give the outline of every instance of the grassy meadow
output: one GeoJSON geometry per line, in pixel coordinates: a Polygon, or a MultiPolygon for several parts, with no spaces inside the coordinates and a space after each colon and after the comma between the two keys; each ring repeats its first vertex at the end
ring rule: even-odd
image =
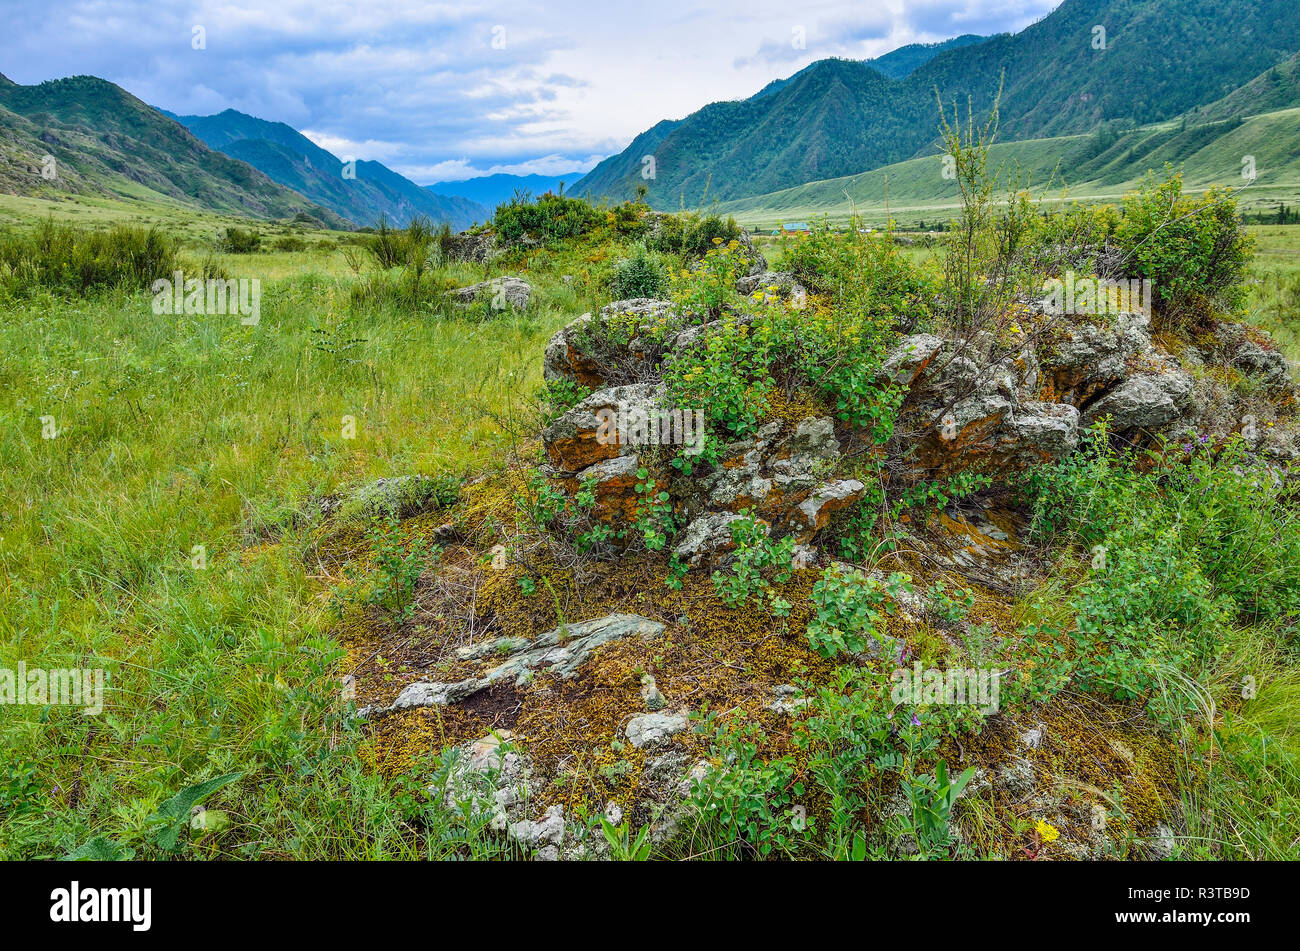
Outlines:
{"type": "MultiPolygon", "coordinates": [[[[476,474],[503,464],[539,384],[543,347],[556,328],[609,300],[598,276],[607,250],[524,251],[490,268],[456,263],[435,268],[431,281],[452,288],[508,271],[532,282],[535,302],[526,312],[488,319],[434,304],[410,308],[366,289],[375,267],[356,268],[343,234],[308,232],[303,250],[223,255],[214,240],[229,225],[256,226],[268,239],[297,232],[156,205],[143,208],[87,198],[58,203],[0,197],[0,224],[23,229],[45,216],[95,227],[119,221],[160,226],[180,239],[186,272],[214,266],[230,276],[262,281],[261,320],[247,327],[235,316],[154,314],[149,293],[106,290],[75,298],[41,291],[3,301],[0,319],[0,667],[104,667],[110,679],[105,713],[95,718],[65,707],[0,706],[0,858],[57,858],[97,840],[106,855],[170,856],[171,797],[204,780],[229,778],[219,806],[225,835],[190,837],[182,854],[195,858],[417,858],[451,854],[465,844],[446,831],[407,823],[407,803],[422,792],[418,773],[392,781],[369,771],[357,754],[358,736],[344,720],[331,590],[341,579],[315,552],[321,499],[377,477],[414,473],[476,474]],[[345,438],[345,417],[355,419],[355,438],[345,438]]],[[[1260,227],[1249,310],[1300,360],[1300,227],[1260,227]]],[[[1294,745],[1290,716],[1300,685],[1293,677],[1256,716],[1294,745]]],[[[1228,855],[1277,856],[1287,848],[1285,828],[1268,841],[1227,842],[1228,855]]],[[[1291,773],[1273,780],[1281,811],[1294,807],[1300,787],[1291,773]]]]}

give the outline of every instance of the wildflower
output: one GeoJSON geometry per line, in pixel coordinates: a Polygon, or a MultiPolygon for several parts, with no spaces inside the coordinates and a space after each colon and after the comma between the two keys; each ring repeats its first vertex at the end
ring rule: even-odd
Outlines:
{"type": "Polygon", "coordinates": [[[921,726],[921,722],[918,717],[914,712],[911,718],[911,724],[917,727],[921,726]]]}
{"type": "Polygon", "coordinates": [[[1036,830],[1045,844],[1056,840],[1060,835],[1059,830],[1049,823],[1040,819],[1036,825],[1036,830]]]}
{"type": "Polygon", "coordinates": [[[722,241],[721,237],[712,237],[711,242],[715,245],[721,245],[722,241]]]}

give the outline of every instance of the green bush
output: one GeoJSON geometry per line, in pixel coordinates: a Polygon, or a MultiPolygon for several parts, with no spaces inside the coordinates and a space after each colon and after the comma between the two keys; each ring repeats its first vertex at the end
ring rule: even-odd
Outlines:
{"type": "Polygon", "coordinates": [[[531,241],[546,243],[561,239],[578,237],[596,228],[603,219],[601,212],[587,201],[548,193],[532,201],[526,192],[519,192],[512,200],[497,206],[492,223],[502,244],[512,246],[531,241]]]}
{"type": "Polygon", "coordinates": [[[1086,548],[1088,570],[1069,592],[1068,617],[1073,648],[1052,659],[1058,686],[1071,676],[1083,687],[1129,700],[1151,702],[1158,713],[1178,713],[1165,693],[1168,682],[1194,680],[1208,672],[1228,634],[1236,627],[1261,624],[1286,630],[1300,618],[1300,520],[1295,489],[1265,467],[1247,461],[1240,440],[1215,449],[1201,439],[1168,448],[1157,466],[1140,472],[1110,446],[1104,425],[1090,432],[1089,450],[1032,476],[1037,531],[1064,535],[1086,548]]]}
{"type": "Polygon", "coordinates": [[[668,285],[667,269],[657,255],[649,250],[644,243],[636,243],[631,249],[629,254],[615,263],[609,286],[615,300],[637,298],[657,298],[663,296],[668,285]]]}
{"type": "Polygon", "coordinates": [[[219,247],[222,252],[238,254],[254,253],[260,250],[262,241],[261,235],[255,230],[229,226],[219,241],[219,247]]]}
{"type": "Polygon", "coordinates": [[[155,279],[169,277],[178,266],[175,243],[155,228],[117,226],[107,231],[88,231],[46,220],[27,233],[9,233],[0,238],[0,284],[15,295],[25,295],[39,287],[63,293],[83,294],[97,288],[143,289],[150,286],[155,279]]]}
{"type": "Polygon", "coordinates": [[[1155,299],[1170,316],[1180,322],[1207,305],[1230,311],[1240,307],[1245,299],[1245,277],[1253,251],[1252,243],[1238,222],[1236,200],[1230,189],[1212,187],[1200,198],[1182,195],[1182,175],[1170,172],[1169,177],[1159,183],[1150,172],[1139,189],[1124,198],[1121,217],[1115,226],[1114,239],[1124,255],[1126,273],[1150,279],[1155,299]]]}
{"type": "Polygon", "coordinates": [[[651,248],[656,251],[680,254],[692,257],[701,257],[713,247],[739,239],[742,230],[731,216],[724,219],[716,215],[699,215],[691,213],[676,214],[659,217],[655,228],[648,240],[651,248]]]}

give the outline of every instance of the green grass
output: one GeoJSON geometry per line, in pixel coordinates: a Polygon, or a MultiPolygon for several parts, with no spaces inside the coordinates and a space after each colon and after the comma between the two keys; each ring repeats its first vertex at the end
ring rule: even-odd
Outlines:
{"type": "MultiPolygon", "coordinates": [[[[587,304],[554,274],[531,312],[479,323],[410,309],[349,309],[350,273],[338,251],[223,256],[219,262],[231,276],[264,280],[261,324],[244,327],[238,317],[154,315],[148,294],[104,293],[78,301],[45,296],[5,304],[0,320],[0,409],[0,634],[0,667],[105,667],[111,677],[105,714],[97,719],[61,707],[0,706],[0,776],[34,766],[35,780],[0,803],[0,856],[57,856],[103,832],[151,855],[148,820],[160,802],[194,782],[236,770],[245,778],[219,794],[249,854],[369,857],[410,853],[411,837],[393,846],[368,795],[380,796],[378,781],[364,777],[331,715],[340,709],[336,645],[327,636],[319,565],[304,553],[320,496],[370,478],[412,472],[464,471],[489,466],[507,451],[510,439],[494,421],[540,384],[539,356],[550,334],[587,304]],[[337,356],[316,345],[327,338],[364,341],[337,356]],[[344,415],[357,418],[356,440],[340,436],[344,415]],[[41,417],[53,417],[59,435],[43,439],[41,417]],[[197,545],[206,550],[206,570],[190,566],[197,545]]],[[[441,276],[460,285],[483,278],[482,270],[458,265],[441,276]]]]}

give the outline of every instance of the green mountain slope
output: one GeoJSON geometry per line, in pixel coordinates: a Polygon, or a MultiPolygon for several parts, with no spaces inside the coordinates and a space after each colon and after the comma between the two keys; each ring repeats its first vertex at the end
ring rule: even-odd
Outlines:
{"type": "Polygon", "coordinates": [[[987,37],[970,34],[964,34],[942,42],[926,44],[910,44],[896,49],[879,57],[864,62],[893,79],[902,79],[938,55],[950,49],[958,49],[984,42],[987,37]]]}
{"type": "MultiPolygon", "coordinates": [[[[1161,170],[1166,162],[1183,169],[1186,185],[1193,190],[1216,184],[1238,188],[1245,206],[1264,206],[1281,199],[1292,203],[1300,192],[1300,107],[1260,115],[1198,124],[1174,120],[1120,132],[1107,125],[1090,134],[997,143],[990,150],[990,165],[1007,181],[1018,179],[1037,196],[1046,189],[1048,197],[1115,198],[1135,186],[1148,169],[1161,170]],[[1252,183],[1242,178],[1243,158],[1253,156],[1256,178],[1252,183]]],[[[891,215],[907,225],[944,220],[960,201],[955,182],[943,178],[940,156],[930,155],[856,175],[809,183],[768,194],[721,203],[718,208],[747,224],[769,227],[779,222],[805,221],[826,214],[839,219],[855,208],[879,220],[888,202],[891,215]]]]}
{"type": "Polygon", "coordinates": [[[1161,121],[1217,101],[1300,49],[1300,6],[1289,0],[1243,0],[1228,15],[1216,0],[1066,0],[1056,11],[1017,34],[994,36],[981,43],[943,51],[898,81],[861,62],[828,59],[813,64],[768,93],[742,102],[714,103],[664,129],[654,138],[644,133],[623,152],[604,161],[574,186],[575,192],[626,198],[641,181],[642,157],[653,154],[657,168],[648,199],[658,207],[741,198],[821,179],[880,167],[924,154],[934,147],[937,126],[936,87],[948,102],[972,100],[977,113],[988,109],[1003,74],[1002,131],[1005,138],[1025,139],[1089,131],[1105,120],[1126,120],[1139,124],[1161,121]],[[1094,48],[1095,26],[1105,26],[1105,49],[1094,48]]]}
{"type": "Polygon", "coordinates": [[[276,181],[295,190],[361,225],[375,225],[381,217],[402,225],[416,216],[425,216],[437,222],[445,221],[458,230],[491,216],[487,208],[463,197],[445,195],[419,186],[373,160],[356,162],[356,178],[343,178],[344,163],[288,125],[257,118],[231,109],[211,116],[174,116],[209,146],[252,165],[276,181]]]}
{"type": "Polygon", "coordinates": [[[83,76],[26,86],[0,82],[0,186],[14,195],[100,194],[136,199],[172,201],[197,207],[261,218],[286,218],[304,213],[331,227],[346,227],[343,218],[276,182],[249,165],[211,149],[182,127],[109,81],[83,76]],[[43,158],[53,155],[57,174],[52,178],[41,177],[43,158]]]}

